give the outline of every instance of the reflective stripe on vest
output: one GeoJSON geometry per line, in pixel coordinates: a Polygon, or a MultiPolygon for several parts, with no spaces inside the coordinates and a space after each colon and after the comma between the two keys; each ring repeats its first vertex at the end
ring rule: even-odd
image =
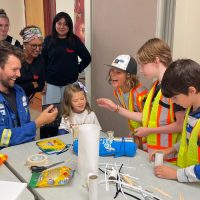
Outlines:
{"type": "Polygon", "coordinates": [[[2,134],[0,146],[8,146],[10,141],[11,135],[11,130],[9,129],[4,129],[2,134]]]}
{"type": "MultiPolygon", "coordinates": [[[[160,89],[152,103],[153,96],[155,92],[158,81],[156,81],[153,86],[148,95],[144,106],[143,113],[143,117],[142,121],[143,123],[143,127],[155,128],[158,127],[167,125],[174,122],[175,121],[174,116],[174,109],[173,104],[169,98],[165,98],[162,94],[160,89]],[[169,108],[161,105],[159,104],[160,100],[163,104],[169,105],[169,108]]],[[[148,151],[160,149],[164,149],[170,147],[177,142],[180,138],[179,133],[175,133],[161,134],[157,133],[159,134],[151,134],[147,136],[147,141],[148,151]]],[[[174,160],[175,155],[168,155],[170,156],[166,159],[169,160],[174,160]]]]}
{"type": "Polygon", "coordinates": [[[16,39],[12,38],[11,44],[14,46],[16,42],[16,39]]]}
{"type": "MultiPolygon", "coordinates": [[[[134,111],[138,112],[142,112],[143,106],[143,100],[147,95],[148,91],[141,85],[143,84],[140,84],[136,87],[131,89],[129,93],[128,104],[128,108],[127,108],[121,88],[117,88],[114,92],[114,95],[118,100],[124,108],[128,109],[130,111],[134,112],[134,111]]],[[[135,128],[137,128],[141,126],[141,123],[132,120],[128,120],[129,126],[129,127],[133,134],[135,128]]]]}
{"type": "Polygon", "coordinates": [[[189,167],[187,166],[195,165],[200,163],[199,154],[200,153],[199,150],[200,148],[197,143],[200,129],[200,119],[198,120],[196,124],[193,128],[191,134],[190,133],[189,144],[187,141],[187,137],[186,128],[190,110],[190,108],[187,109],[189,110],[187,110],[184,122],[182,134],[179,151],[178,156],[177,165],[182,168],[189,167]]]}

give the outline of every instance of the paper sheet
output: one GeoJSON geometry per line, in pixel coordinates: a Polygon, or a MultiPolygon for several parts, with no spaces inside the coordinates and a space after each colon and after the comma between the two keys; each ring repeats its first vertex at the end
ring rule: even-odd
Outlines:
{"type": "Polygon", "coordinates": [[[16,182],[4,181],[0,181],[0,199],[5,200],[17,200],[17,199],[26,187],[27,185],[27,183],[16,182]]]}
{"type": "Polygon", "coordinates": [[[83,177],[81,178],[87,179],[88,173],[98,174],[98,170],[99,152],[99,143],[100,127],[94,124],[85,124],[79,126],[78,139],[79,143],[78,144],[78,173],[83,177]]]}

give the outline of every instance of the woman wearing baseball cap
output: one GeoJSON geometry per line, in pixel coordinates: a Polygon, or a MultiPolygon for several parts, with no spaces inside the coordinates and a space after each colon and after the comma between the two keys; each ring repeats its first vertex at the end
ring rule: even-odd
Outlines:
{"type": "MultiPolygon", "coordinates": [[[[137,64],[134,58],[129,55],[118,55],[109,66],[111,67],[108,74],[109,80],[108,80],[110,85],[111,84],[114,88],[114,95],[122,107],[131,111],[131,112],[135,111],[136,112],[142,112],[143,109],[144,101],[146,98],[148,92],[146,88],[140,83],[136,75],[137,73],[137,64]]],[[[137,122],[133,120],[128,120],[128,122],[130,130],[130,135],[133,135],[134,140],[140,149],[143,149],[142,144],[142,138],[140,138],[134,135],[134,129],[138,128],[138,127],[142,126],[140,122],[137,122]]],[[[118,105],[116,111],[114,112],[118,112],[119,107],[118,105]]]]}

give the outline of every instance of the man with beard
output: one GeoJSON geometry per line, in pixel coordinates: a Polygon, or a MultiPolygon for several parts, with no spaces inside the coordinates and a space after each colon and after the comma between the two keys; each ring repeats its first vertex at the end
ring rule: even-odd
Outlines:
{"type": "Polygon", "coordinates": [[[19,144],[27,142],[33,141],[36,135],[36,129],[45,124],[50,123],[55,120],[58,112],[56,108],[52,104],[38,116],[35,121],[30,121],[30,115],[29,111],[27,98],[22,88],[14,83],[19,76],[20,78],[20,73],[22,53],[21,50],[13,46],[6,42],[0,42],[0,148],[19,144]]]}

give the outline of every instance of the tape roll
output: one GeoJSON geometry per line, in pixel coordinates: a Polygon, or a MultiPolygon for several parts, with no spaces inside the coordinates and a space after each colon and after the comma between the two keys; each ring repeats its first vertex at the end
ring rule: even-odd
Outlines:
{"type": "Polygon", "coordinates": [[[29,166],[43,166],[47,164],[48,164],[48,157],[46,155],[42,154],[34,154],[36,155],[32,155],[27,158],[26,164],[29,166]]]}

